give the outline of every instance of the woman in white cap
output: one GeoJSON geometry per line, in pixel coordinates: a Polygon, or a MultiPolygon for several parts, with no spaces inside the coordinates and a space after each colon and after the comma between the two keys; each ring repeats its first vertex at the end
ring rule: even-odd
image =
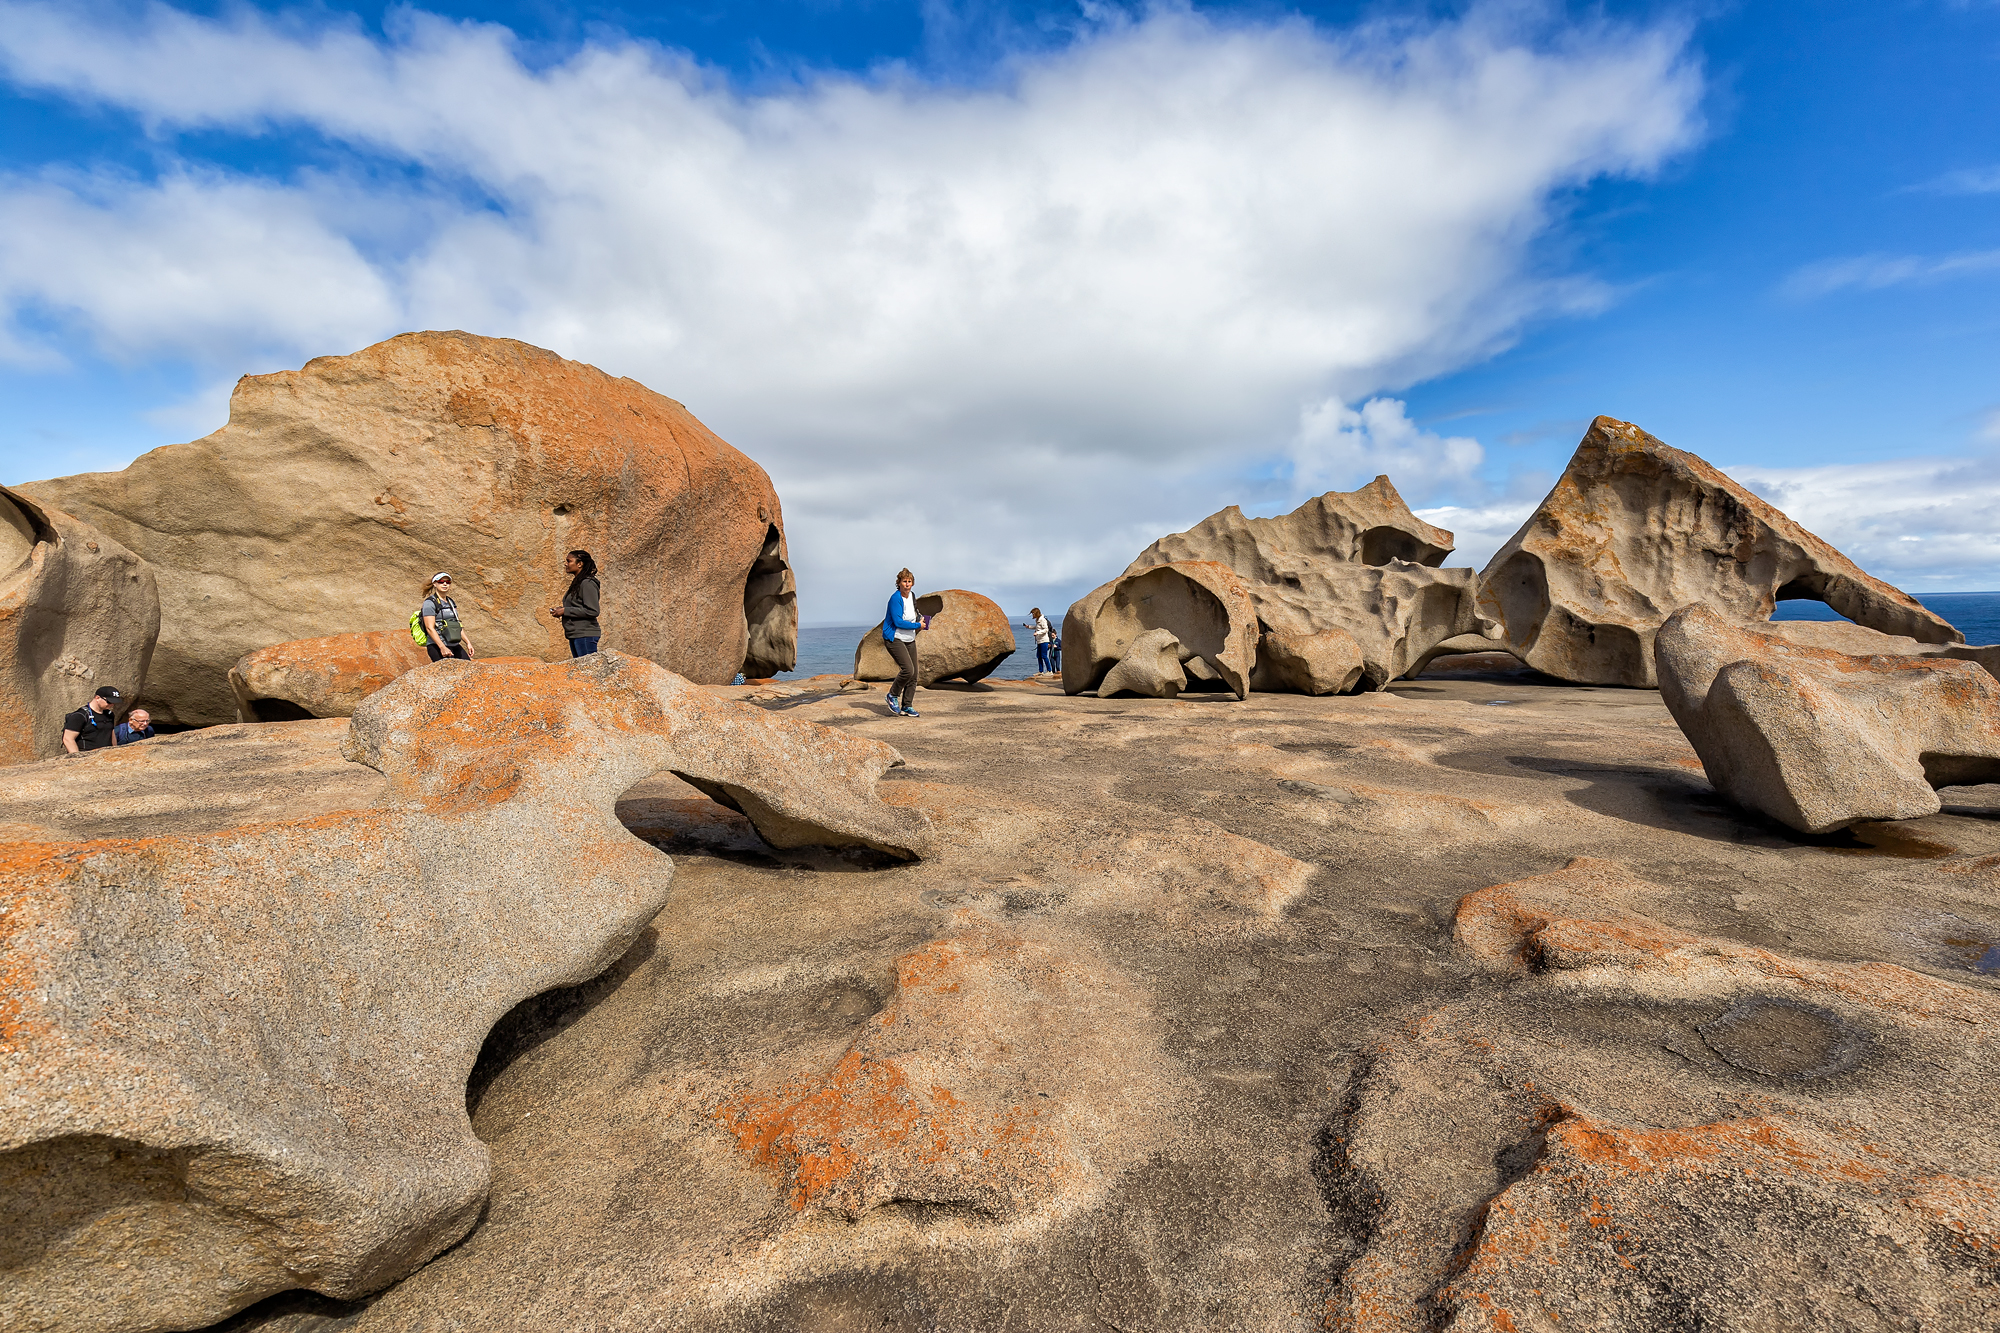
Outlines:
{"type": "Polygon", "coordinates": [[[425,649],[434,663],[448,655],[464,660],[472,660],[474,653],[470,639],[464,633],[457,608],[451,596],[453,578],[448,572],[438,572],[427,586],[425,598],[420,609],[421,620],[428,642],[425,649]]]}

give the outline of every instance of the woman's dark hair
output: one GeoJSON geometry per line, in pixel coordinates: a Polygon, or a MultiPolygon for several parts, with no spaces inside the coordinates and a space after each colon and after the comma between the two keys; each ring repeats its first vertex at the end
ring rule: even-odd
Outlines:
{"type": "Polygon", "coordinates": [[[595,578],[597,574],[596,562],[587,550],[578,549],[567,552],[569,556],[577,559],[583,568],[573,577],[570,587],[571,592],[576,591],[582,578],[595,578]]]}

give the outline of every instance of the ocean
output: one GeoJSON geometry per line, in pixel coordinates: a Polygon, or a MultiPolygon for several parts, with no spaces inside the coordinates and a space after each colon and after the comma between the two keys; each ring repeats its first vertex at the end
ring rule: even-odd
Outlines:
{"type": "MultiPolygon", "coordinates": [[[[1969,645],[2000,644],[2000,592],[1961,592],[1949,593],[1914,594],[1920,603],[1952,624],[1964,634],[1969,645]]],[[[1779,603],[1773,616],[1774,620],[1840,620],[1845,619],[1823,603],[1812,601],[1784,601],[1779,603]]]]}
{"type": "MultiPolygon", "coordinates": [[[[799,678],[828,673],[846,674],[852,672],[855,650],[862,635],[878,627],[858,625],[850,626],[803,628],[799,631],[799,658],[796,670],[779,674],[780,679],[799,678]]],[[[1958,628],[1970,644],[2000,643],[2000,592],[1917,594],[1918,600],[1958,628]]],[[[992,674],[997,679],[1022,679],[1034,674],[1036,659],[1032,637],[1022,626],[1026,613],[1010,616],[1018,650],[992,674]]],[[[1822,603],[1811,601],[1787,601],[1779,603],[1773,619],[1835,620],[1844,619],[1822,603]]]]}
{"type": "MultiPolygon", "coordinates": [[[[800,628],[798,640],[798,663],[795,670],[778,674],[778,679],[802,678],[825,673],[850,674],[853,669],[856,649],[864,633],[879,632],[879,622],[871,626],[858,625],[835,627],[800,628]]],[[[1017,649],[991,674],[994,679],[1024,679],[1036,673],[1036,654],[1032,635],[1020,624],[1028,618],[1025,612],[1010,617],[1017,649]]]]}

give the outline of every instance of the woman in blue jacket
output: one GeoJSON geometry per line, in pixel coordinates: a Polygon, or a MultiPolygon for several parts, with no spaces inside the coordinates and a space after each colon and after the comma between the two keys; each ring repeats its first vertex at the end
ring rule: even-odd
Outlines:
{"type": "Polygon", "coordinates": [[[889,600],[882,630],[885,645],[900,670],[887,695],[890,713],[913,717],[920,716],[912,705],[918,674],[916,634],[928,628],[929,618],[918,613],[913,592],[915,577],[907,567],[897,574],[897,591],[889,600]]]}

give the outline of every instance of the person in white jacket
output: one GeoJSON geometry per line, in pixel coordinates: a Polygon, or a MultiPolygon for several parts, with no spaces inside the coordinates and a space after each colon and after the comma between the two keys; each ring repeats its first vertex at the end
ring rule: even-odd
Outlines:
{"type": "Polygon", "coordinates": [[[1038,673],[1047,673],[1051,671],[1051,626],[1039,607],[1031,608],[1030,620],[1023,623],[1023,627],[1031,631],[1036,645],[1038,673]]]}

